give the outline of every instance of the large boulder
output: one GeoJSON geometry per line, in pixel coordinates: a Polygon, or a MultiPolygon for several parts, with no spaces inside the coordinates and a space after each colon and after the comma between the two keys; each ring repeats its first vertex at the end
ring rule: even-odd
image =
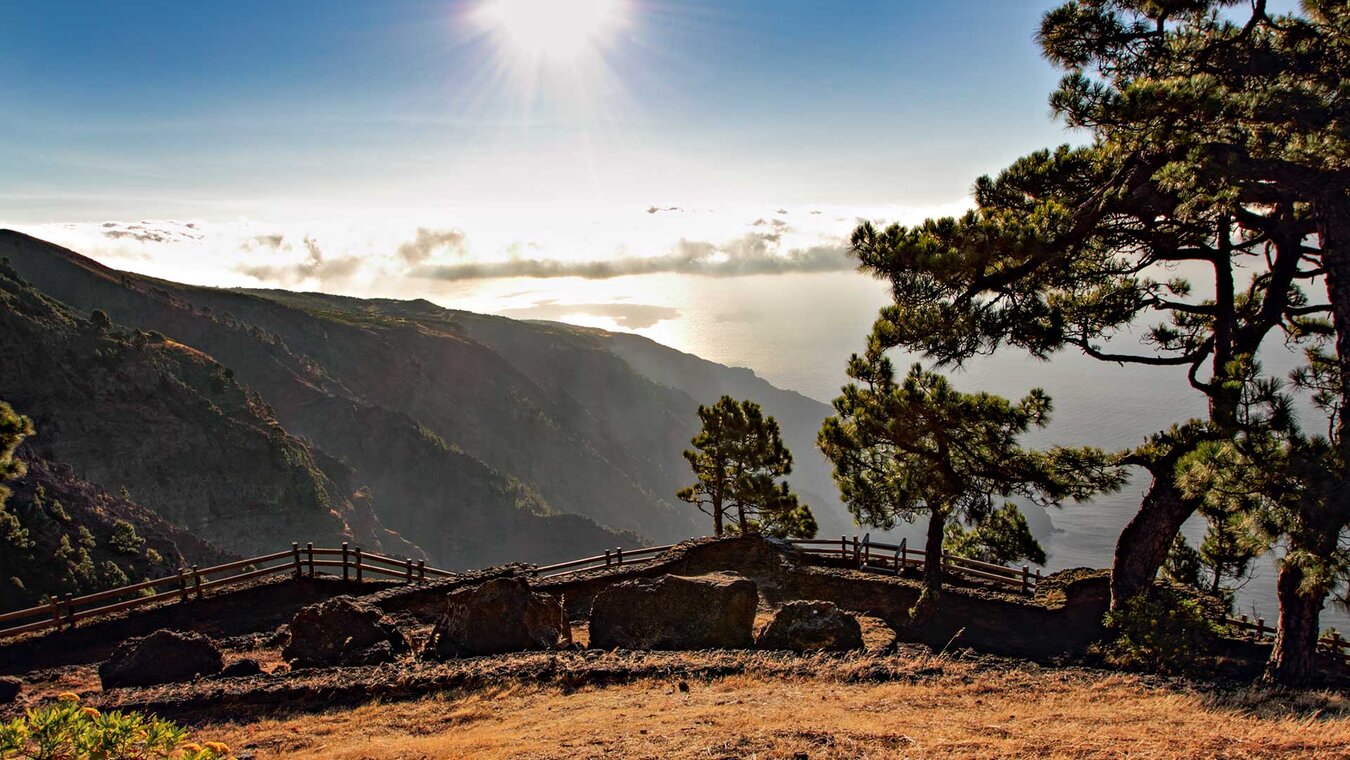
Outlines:
{"type": "Polygon", "coordinates": [[[853,615],[843,612],[833,603],[826,601],[793,601],[785,604],[757,634],[755,644],[760,649],[788,650],[801,652],[820,651],[849,651],[863,648],[861,626],[853,615]]]}
{"type": "Polygon", "coordinates": [[[348,596],[339,596],[301,609],[289,625],[289,639],[282,652],[283,657],[294,667],[354,666],[376,664],[390,661],[409,649],[407,640],[397,627],[385,619],[379,608],[348,596]]]}
{"type": "Polygon", "coordinates": [[[554,649],[571,644],[570,629],[563,607],[554,597],[532,591],[524,578],[508,577],[491,580],[479,585],[456,590],[448,595],[445,611],[435,626],[427,654],[440,658],[468,657],[521,651],[554,649]]]}
{"type": "Polygon", "coordinates": [[[726,648],[750,648],[753,644],[753,626],[758,600],[756,583],[743,577],[726,574],[711,574],[693,577],[667,575],[652,579],[636,579],[612,585],[598,594],[593,604],[589,629],[590,645],[595,648],[686,650],[726,648]]]}
{"type": "Polygon", "coordinates": [[[144,686],[189,681],[199,676],[217,675],[224,667],[220,650],[211,639],[200,634],[162,629],[144,637],[124,641],[107,660],[99,665],[98,672],[104,688],[144,686]]]}

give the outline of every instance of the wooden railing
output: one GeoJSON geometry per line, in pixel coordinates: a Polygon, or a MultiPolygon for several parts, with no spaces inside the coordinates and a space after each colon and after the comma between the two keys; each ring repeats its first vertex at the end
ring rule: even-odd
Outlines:
{"type": "MultiPolygon", "coordinates": [[[[906,538],[898,544],[872,542],[869,534],[862,537],[830,539],[792,540],[791,543],[807,554],[823,558],[843,560],[861,570],[897,575],[906,568],[922,568],[926,560],[926,552],[922,549],[908,547],[906,538]]],[[[944,571],[960,576],[996,583],[1025,594],[1033,594],[1041,580],[1041,571],[1024,565],[1019,569],[944,553],[942,557],[944,571]]]]}
{"type": "Polygon", "coordinates": [[[43,605],[0,614],[0,638],[52,628],[73,627],[81,620],[176,599],[183,601],[202,598],[208,590],[237,585],[262,577],[281,574],[292,574],[297,578],[322,574],[360,581],[368,574],[402,579],[406,582],[423,582],[428,577],[455,577],[453,572],[427,566],[423,560],[400,559],[363,551],[344,542],[340,548],[315,548],[312,543],[302,546],[294,542],[289,550],[202,568],[195,566],[180,568],[175,574],[81,596],[48,597],[43,605]]]}
{"type": "MultiPolygon", "coordinates": [[[[81,596],[48,597],[43,605],[0,614],[0,639],[51,628],[75,627],[78,621],[175,599],[186,601],[203,598],[206,591],[240,584],[269,575],[290,574],[297,578],[339,574],[344,581],[363,581],[368,574],[398,579],[410,584],[425,582],[427,578],[456,578],[455,572],[427,566],[424,560],[401,559],[364,551],[359,547],[320,548],[294,543],[288,550],[203,568],[196,566],[180,568],[175,574],[81,596]]],[[[870,534],[859,538],[793,540],[789,542],[808,555],[830,560],[840,560],[863,571],[897,575],[906,568],[923,568],[926,551],[908,547],[906,539],[897,544],[870,541],[870,534]]],[[[1002,585],[1025,594],[1033,594],[1042,579],[1041,569],[1013,568],[943,553],[944,571],[1002,585]]],[[[613,548],[593,556],[543,566],[529,565],[530,575],[544,579],[591,570],[643,563],[672,548],[674,544],[634,549],[613,548]]],[[[1258,617],[1253,621],[1245,616],[1225,619],[1232,628],[1261,640],[1273,639],[1277,630],[1258,617]]],[[[1319,638],[1320,647],[1350,665],[1350,642],[1333,629],[1319,638]]]]}
{"type": "MultiPolygon", "coordinates": [[[[43,605],[0,614],[0,639],[52,628],[73,627],[81,620],[176,599],[183,601],[203,598],[206,591],[239,584],[270,575],[292,574],[297,578],[327,575],[360,582],[368,575],[400,579],[408,583],[421,583],[430,578],[455,578],[457,573],[425,565],[425,560],[401,559],[364,551],[345,543],[339,548],[319,548],[310,543],[303,545],[294,542],[289,550],[203,568],[196,566],[180,568],[175,574],[81,596],[48,597],[43,605]]],[[[631,549],[615,548],[598,555],[544,566],[531,565],[528,572],[534,577],[552,577],[599,568],[646,562],[674,545],[631,549]]]]}

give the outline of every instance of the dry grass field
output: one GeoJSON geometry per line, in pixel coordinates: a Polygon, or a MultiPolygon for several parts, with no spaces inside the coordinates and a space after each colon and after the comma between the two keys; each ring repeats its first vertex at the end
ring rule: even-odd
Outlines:
{"type": "Polygon", "coordinates": [[[1255,690],[1202,692],[1186,686],[1111,673],[1019,667],[993,670],[934,658],[934,676],[916,681],[877,683],[851,681],[846,675],[776,678],[750,673],[705,681],[655,677],[618,685],[587,686],[574,690],[524,684],[434,694],[415,701],[387,703],[245,723],[223,723],[200,727],[201,732],[255,757],[342,758],[593,758],[835,758],[1100,757],[1189,758],[1350,757],[1350,699],[1338,693],[1277,694],[1255,690]]]}

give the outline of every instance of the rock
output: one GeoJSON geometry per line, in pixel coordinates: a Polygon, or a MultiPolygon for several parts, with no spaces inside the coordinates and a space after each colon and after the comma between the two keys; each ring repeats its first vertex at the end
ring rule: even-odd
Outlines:
{"type": "Polygon", "coordinates": [[[100,664],[98,671],[104,688],[142,686],[189,681],[198,676],[216,675],[224,668],[220,650],[211,639],[198,633],[184,632],[161,629],[145,637],[124,641],[107,661],[100,664]]]}
{"type": "Polygon", "coordinates": [[[282,651],[283,658],[295,668],[368,665],[389,662],[408,649],[407,641],[400,630],[385,619],[379,608],[348,596],[339,596],[301,609],[289,625],[289,640],[282,651]]]}
{"type": "Polygon", "coordinates": [[[436,658],[449,658],[486,655],[520,651],[558,649],[571,645],[570,627],[561,604],[551,596],[531,591],[527,581],[522,578],[509,577],[490,580],[480,585],[457,590],[449,594],[445,611],[436,625],[427,652],[436,658]]]}
{"type": "Polygon", "coordinates": [[[219,675],[223,678],[244,677],[258,675],[263,673],[260,663],[256,659],[248,658],[243,658],[232,663],[225,667],[219,675]]]}
{"type": "Polygon", "coordinates": [[[801,652],[820,651],[845,651],[863,649],[863,642],[860,624],[854,616],[842,611],[833,603],[825,601],[792,601],[785,604],[757,634],[755,644],[758,649],[788,650],[801,652]]]}
{"type": "Polygon", "coordinates": [[[0,705],[11,703],[17,698],[21,691],[24,683],[18,678],[10,676],[4,676],[0,678],[0,705]]]}
{"type": "Polygon", "coordinates": [[[590,643],[593,648],[689,650],[719,648],[750,648],[753,644],[753,625],[758,599],[756,583],[743,577],[726,574],[711,574],[694,577],[667,575],[652,579],[636,579],[615,584],[600,592],[594,600],[590,622],[590,643]]]}

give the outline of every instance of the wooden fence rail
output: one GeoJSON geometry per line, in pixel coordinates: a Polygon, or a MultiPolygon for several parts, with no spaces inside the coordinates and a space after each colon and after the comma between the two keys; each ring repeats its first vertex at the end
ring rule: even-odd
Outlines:
{"type": "MultiPolygon", "coordinates": [[[[175,574],[77,597],[48,597],[43,605],[0,614],[0,624],[20,623],[0,629],[0,639],[52,628],[73,627],[82,620],[175,599],[185,602],[202,598],[207,590],[242,584],[268,575],[290,574],[297,578],[331,574],[362,582],[368,573],[398,579],[411,584],[425,582],[427,578],[453,578],[457,573],[425,565],[425,560],[402,559],[362,551],[360,547],[323,548],[293,543],[289,550],[202,568],[196,566],[179,568],[175,574]]],[[[907,568],[923,568],[927,552],[909,547],[903,538],[899,544],[872,542],[869,534],[859,538],[793,540],[789,542],[808,556],[850,563],[859,570],[895,575],[907,568]]],[[[1025,594],[1033,594],[1042,580],[1041,569],[1013,568],[943,553],[943,571],[1005,586],[1025,594]]],[[[591,570],[647,562],[676,545],[631,549],[613,548],[596,555],[543,566],[530,565],[531,576],[553,577],[591,570]]],[[[1250,619],[1245,615],[1226,619],[1231,628],[1263,640],[1273,638],[1277,631],[1262,618],[1250,619]]],[[[1319,637],[1319,646],[1343,662],[1350,663],[1350,643],[1334,629],[1319,637]]]]}

